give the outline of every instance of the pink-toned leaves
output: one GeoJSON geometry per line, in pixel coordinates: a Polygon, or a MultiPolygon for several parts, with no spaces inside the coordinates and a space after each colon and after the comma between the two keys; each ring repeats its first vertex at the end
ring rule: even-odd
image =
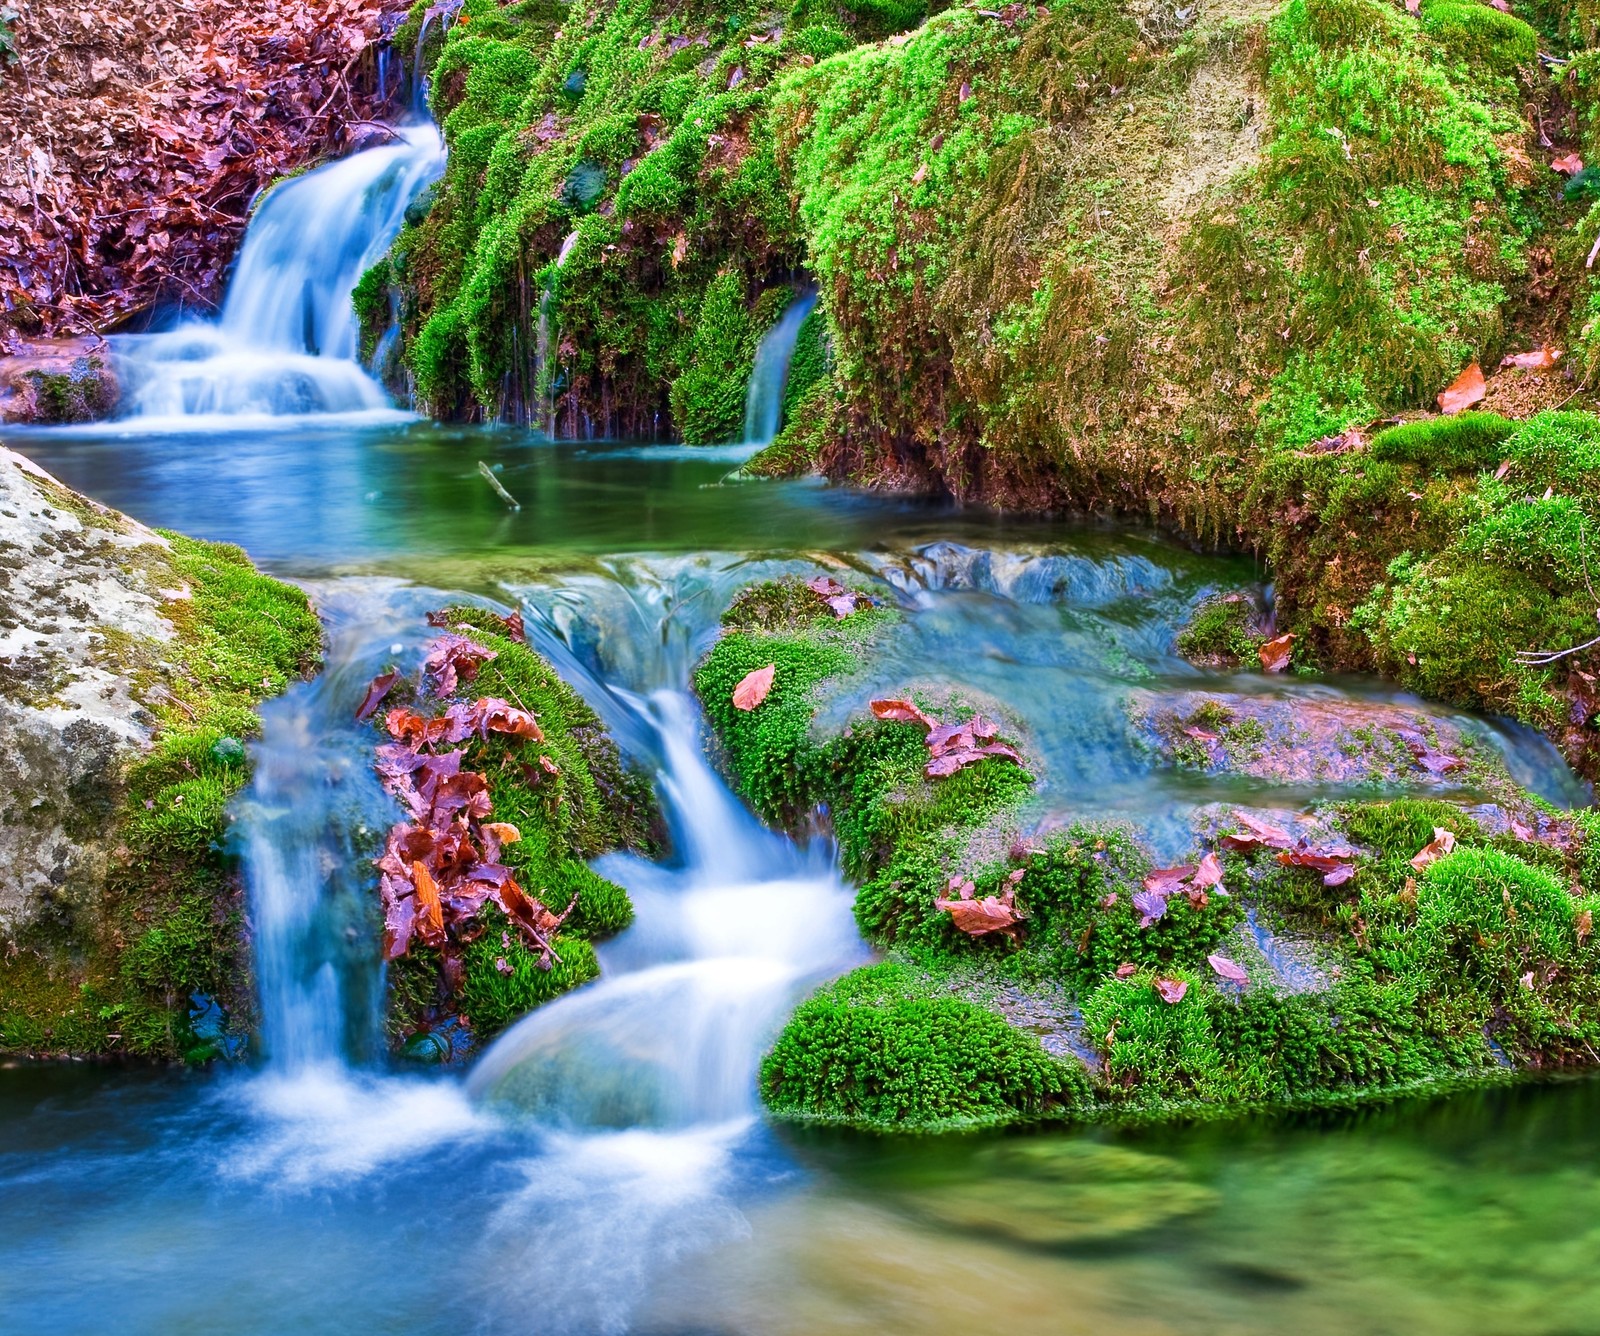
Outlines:
{"type": "Polygon", "coordinates": [[[1153,979],[1153,987],[1163,1002],[1169,1005],[1174,1005],[1182,1001],[1186,994],[1189,986],[1187,981],[1160,977],[1153,979]]]}
{"type": "Polygon", "coordinates": [[[1533,370],[1542,370],[1552,368],[1563,355],[1561,350],[1553,348],[1546,344],[1537,349],[1520,353],[1508,354],[1501,359],[1500,366],[1504,368],[1513,368],[1533,370]]]}
{"type": "Polygon", "coordinates": [[[898,699],[878,699],[870,702],[869,708],[874,717],[883,721],[915,723],[930,731],[936,726],[936,722],[910,700],[898,699]]]}
{"type": "Polygon", "coordinates": [[[752,711],[765,701],[774,683],[776,668],[773,663],[746,674],[735,687],[732,694],[732,702],[736,709],[746,712],[752,711]]]}
{"type": "Polygon", "coordinates": [[[1230,982],[1242,984],[1247,982],[1249,977],[1247,971],[1230,959],[1219,954],[1212,954],[1207,957],[1208,964],[1218,976],[1230,982]]]}

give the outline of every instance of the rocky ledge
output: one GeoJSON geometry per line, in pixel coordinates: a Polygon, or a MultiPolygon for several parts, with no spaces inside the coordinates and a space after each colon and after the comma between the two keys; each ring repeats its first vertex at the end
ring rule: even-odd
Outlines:
{"type": "Polygon", "coordinates": [[[259,574],[238,549],[154,531],[79,496],[14,451],[0,449],[0,858],[9,873],[0,888],[0,1051],[201,1058],[230,1043],[249,1013],[238,884],[220,847],[226,802],[248,776],[245,741],[258,726],[257,705],[316,667],[321,630],[302,592],[259,574]]]}

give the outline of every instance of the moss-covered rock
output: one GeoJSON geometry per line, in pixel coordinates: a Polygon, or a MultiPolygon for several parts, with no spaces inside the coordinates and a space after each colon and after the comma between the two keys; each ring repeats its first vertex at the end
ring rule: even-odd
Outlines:
{"type": "Polygon", "coordinates": [[[249,775],[244,740],[258,728],[257,705],[317,665],[321,630],[302,592],[260,575],[238,549],[157,533],[77,496],[14,453],[0,457],[0,622],[8,640],[0,692],[5,818],[0,833],[8,875],[0,900],[0,1051],[201,1058],[237,1043],[250,1013],[243,912],[238,881],[222,848],[226,803],[249,775]]]}
{"type": "MultiPolygon", "coordinates": [[[[769,820],[798,829],[827,819],[857,887],[856,916],[864,934],[891,959],[847,976],[803,1003],[762,1066],[762,1095],[779,1116],[884,1129],[930,1129],[1053,1118],[1116,1119],[1211,1116],[1250,1107],[1324,1107],[1507,1077],[1510,1072],[1592,1064],[1600,1028],[1600,958],[1593,943],[1597,844],[1590,815],[1556,815],[1528,796],[1455,723],[1388,706],[1326,719],[1320,746],[1338,755],[1343,781],[1442,784],[1454,797],[1315,805],[1308,814],[1258,812],[1276,843],[1249,838],[1233,808],[1201,816],[1202,843],[1187,868],[1154,870],[1134,831],[1119,828],[1028,831],[1026,769],[996,761],[930,781],[923,727],[839,710],[859,698],[855,677],[897,627],[899,614],[867,609],[837,621],[800,580],[753,585],[738,596],[695,679],[732,782],[769,820]],[[1010,929],[969,936],[940,904],[964,896],[1012,906],[1010,929]],[[749,671],[774,665],[772,693],[749,711],[732,704],[733,688],[749,671]]],[[[1284,734],[1268,740],[1305,770],[1261,769],[1274,784],[1315,783],[1316,747],[1284,734]]],[[[937,716],[950,701],[911,682],[903,693],[937,716]]],[[[1294,716],[1293,701],[1263,702],[1280,734],[1294,716]]],[[[1221,739],[1239,718],[1204,718],[1221,739]]]]}
{"type": "Polygon", "coordinates": [[[540,740],[492,734],[467,740],[461,769],[483,774],[488,785],[489,821],[514,825],[519,835],[499,855],[523,890],[556,913],[571,909],[552,943],[554,960],[546,963],[497,904],[488,903],[441,950],[416,944],[389,969],[388,1030],[395,1048],[431,1060],[459,1058],[546,1001],[599,976],[593,943],[623,930],[633,921],[633,907],[625,889],[591,869],[590,860],[617,849],[651,850],[657,846],[657,815],[650,783],[625,762],[597,715],[497,613],[480,607],[455,606],[434,614],[434,622],[494,652],[461,693],[507,700],[537,716],[540,740]],[[427,1045],[418,1037],[463,1026],[459,1041],[427,1045]]]}

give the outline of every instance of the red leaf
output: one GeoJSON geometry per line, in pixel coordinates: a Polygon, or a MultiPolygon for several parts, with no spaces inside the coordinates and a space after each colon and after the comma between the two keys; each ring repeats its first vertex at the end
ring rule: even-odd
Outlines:
{"type": "Polygon", "coordinates": [[[1431,841],[1422,848],[1410,861],[1411,866],[1419,873],[1431,864],[1453,851],[1457,840],[1453,833],[1446,829],[1436,827],[1431,841]]]}
{"type": "Polygon", "coordinates": [[[1290,662],[1293,644],[1297,637],[1294,633],[1285,633],[1261,645],[1258,651],[1258,655],[1262,668],[1269,673],[1276,673],[1284,671],[1290,662]]]}
{"type": "Polygon", "coordinates": [[[910,701],[901,699],[880,699],[871,701],[869,707],[874,717],[884,721],[916,723],[930,730],[937,727],[935,720],[910,701]]]}
{"type": "Polygon", "coordinates": [[[1501,367],[1508,367],[1539,370],[1547,369],[1555,365],[1562,355],[1562,350],[1552,348],[1546,344],[1535,350],[1504,356],[1501,361],[1501,367]]]}
{"type": "Polygon", "coordinates": [[[1208,964],[1220,977],[1236,983],[1244,983],[1248,981],[1248,972],[1231,960],[1219,954],[1212,954],[1207,957],[1208,964]]]}
{"type": "Polygon", "coordinates": [[[1124,979],[1128,978],[1137,973],[1138,966],[1131,962],[1124,962],[1118,966],[1115,972],[1116,977],[1124,979]]]}
{"type": "Polygon", "coordinates": [[[1441,411],[1444,415],[1454,415],[1481,401],[1486,396],[1486,385],[1481,368],[1475,360],[1463,370],[1454,382],[1436,397],[1441,411]]]}
{"type": "Polygon", "coordinates": [[[773,663],[748,673],[735,687],[732,696],[732,702],[737,709],[747,712],[752,711],[766,699],[773,685],[776,669],[773,663]]]}
{"type": "Polygon", "coordinates": [[[425,671],[433,679],[437,695],[446,696],[454,693],[459,681],[472,681],[483,664],[493,660],[497,653],[462,636],[452,633],[437,638],[430,647],[424,664],[425,671]]]}
{"type": "Polygon", "coordinates": [[[1585,169],[1582,158],[1575,152],[1570,152],[1553,160],[1550,165],[1553,171],[1569,176],[1574,176],[1585,169]]]}
{"type": "Polygon", "coordinates": [[[978,899],[935,900],[936,907],[951,914],[954,925],[961,931],[973,937],[998,932],[1014,936],[1020,917],[1015,907],[994,896],[986,896],[978,899]]]}
{"type": "Polygon", "coordinates": [[[1283,849],[1291,847],[1294,842],[1293,837],[1280,827],[1254,817],[1236,809],[1232,815],[1246,828],[1246,835],[1226,835],[1221,842],[1229,848],[1244,851],[1260,847],[1283,849]]]}
{"type": "Polygon", "coordinates": [[[1153,982],[1153,986],[1163,1001],[1170,1005],[1174,1005],[1181,1001],[1186,994],[1188,986],[1187,981],[1162,978],[1155,978],[1153,982]]]}
{"type": "Polygon", "coordinates": [[[1208,852],[1202,859],[1194,875],[1193,884],[1196,888],[1204,889],[1221,884],[1224,873],[1222,863],[1214,852],[1208,852]]]}
{"type": "Polygon", "coordinates": [[[355,717],[358,722],[365,721],[372,715],[399,678],[398,671],[389,671],[376,676],[369,685],[362,701],[357,710],[355,717]]]}

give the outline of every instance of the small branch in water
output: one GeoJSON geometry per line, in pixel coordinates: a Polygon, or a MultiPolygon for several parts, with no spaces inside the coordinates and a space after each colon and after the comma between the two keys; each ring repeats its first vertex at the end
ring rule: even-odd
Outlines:
{"type": "Polygon", "coordinates": [[[511,510],[521,510],[520,504],[499,481],[492,470],[485,462],[480,460],[477,464],[478,471],[496,493],[511,510]]]}

